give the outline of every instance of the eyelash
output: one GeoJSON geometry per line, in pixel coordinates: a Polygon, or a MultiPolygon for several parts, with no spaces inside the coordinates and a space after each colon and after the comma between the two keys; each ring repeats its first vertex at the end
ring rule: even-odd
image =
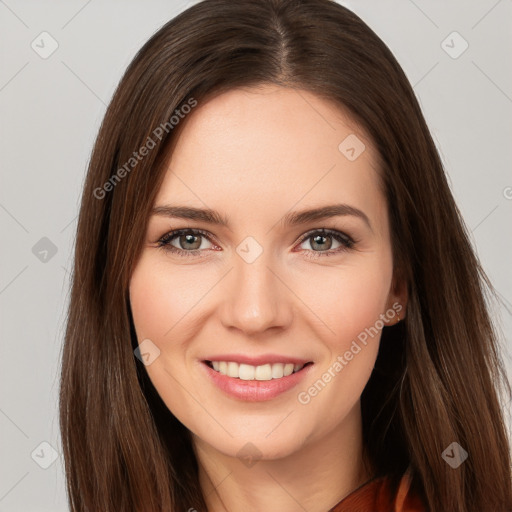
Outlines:
{"type": "MultiPolygon", "coordinates": [[[[321,251],[306,250],[306,257],[311,258],[330,256],[352,249],[357,241],[345,234],[338,231],[323,228],[321,229],[313,230],[306,233],[300,238],[298,245],[309,239],[317,235],[326,236],[330,236],[343,245],[333,250],[321,251]]],[[[180,256],[191,257],[197,256],[204,250],[198,249],[186,251],[175,247],[169,243],[178,237],[187,234],[191,234],[195,236],[203,236],[211,242],[208,233],[200,229],[184,228],[167,233],[157,241],[157,247],[162,250],[176,254],[180,256]]]]}

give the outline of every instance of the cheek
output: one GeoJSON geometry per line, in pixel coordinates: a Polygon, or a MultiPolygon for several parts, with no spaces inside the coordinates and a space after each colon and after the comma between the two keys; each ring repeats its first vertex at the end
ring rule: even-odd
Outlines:
{"type": "MultiPolygon", "coordinates": [[[[130,285],[130,301],[133,318],[139,342],[146,338],[154,340],[160,337],[170,325],[166,326],[165,315],[162,314],[172,300],[168,293],[164,293],[165,287],[162,279],[158,279],[154,273],[148,272],[143,265],[139,265],[133,274],[130,285]]],[[[170,314],[167,320],[172,321],[170,314]]],[[[173,309],[168,310],[172,314],[173,309]]]]}
{"type": "Polygon", "coordinates": [[[321,267],[308,269],[308,279],[296,280],[295,289],[300,297],[307,297],[306,304],[324,326],[323,332],[328,334],[322,336],[328,343],[332,350],[341,350],[362,332],[375,324],[381,314],[385,312],[392,279],[392,260],[382,255],[366,259],[365,263],[329,268],[321,267]]]}
{"type": "Polygon", "coordinates": [[[138,339],[150,338],[158,344],[172,337],[172,331],[177,324],[188,315],[197,303],[199,298],[207,291],[208,285],[207,280],[199,279],[190,272],[170,272],[167,265],[143,257],[137,266],[132,276],[130,284],[130,302],[138,339]]]}
{"type": "Polygon", "coordinates": [[[371,374],[378,352],[380,337],[384,325],[381,316],[385,311],[392,279],[392,260],[390,254],[384,251],[370,257],[366,257],[363,264],[340,266],[334,269],[318,268],[309,283],[315,283],[314,287],[303,285],[300,292],[303,296],[309,290],[309,307],[315,312],[322,324],[318,331],[318,335],[327,351],[327,357],[322,363],[321,373],[331,371],[323,380],[331,390],[323,395],[339,404],[351,396],[357,400],[371,374]]]}

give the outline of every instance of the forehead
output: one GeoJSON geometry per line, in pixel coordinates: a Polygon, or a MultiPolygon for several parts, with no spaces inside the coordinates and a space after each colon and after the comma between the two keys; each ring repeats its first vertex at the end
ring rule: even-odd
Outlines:
{"type": "Polygon", "coordinates": [[[306,91],[269,85],[227,91],[199,104],[181,123],[173,144],[167,172],[157,197],[156,204],[179,202],[198,207],[209,207],[229,213],[229,209],[236,206],[238,213],[254,214],[254,201],[259,200],[259,209],[288,210],[300,201],[300,207],[321,205],[326,202],[357,202],[357,208],[374,210],[382,207],[384,202],[379,185],[378,156],[370,139],[354,120],[335,104],[306,91]]]}

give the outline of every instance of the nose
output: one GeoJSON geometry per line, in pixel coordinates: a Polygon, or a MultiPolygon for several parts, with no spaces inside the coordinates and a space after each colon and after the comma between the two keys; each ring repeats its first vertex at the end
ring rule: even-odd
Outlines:
{"type": "Polygon", "coordinates": [[[239,330],[248,336],[253,336],[271,329],[285,328],[291,324],[293,316],[293,295],[284,283],[286,282],[285,276],[280,276],[278,272],[270,267],[270,262],[265,251],[255,262],[248,263],[235,254],[234,259],[234,267],[225,280],[225,284],[222,290],[222,304],[220,311],[222,324],[227,328],[239,330]]]}

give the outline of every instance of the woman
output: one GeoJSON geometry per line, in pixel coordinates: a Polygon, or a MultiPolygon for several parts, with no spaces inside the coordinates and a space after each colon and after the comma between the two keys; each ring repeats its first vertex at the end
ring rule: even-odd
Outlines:
{"type": "Polygon", "coordinates": [[[73,511],[295,511],[512,511],[509,446],[498,394],[508,387],[484,296],[491,287],[473,251],[419,105],[402,70],[383,42],[353,13],[330,0],[266,0],[254,1],[205,0],[172,19],[144,45],[125,73],[107,111],[89,164],[78,224],[73,282],[61,377],[61,426],[70,504],[73,511]]]}

